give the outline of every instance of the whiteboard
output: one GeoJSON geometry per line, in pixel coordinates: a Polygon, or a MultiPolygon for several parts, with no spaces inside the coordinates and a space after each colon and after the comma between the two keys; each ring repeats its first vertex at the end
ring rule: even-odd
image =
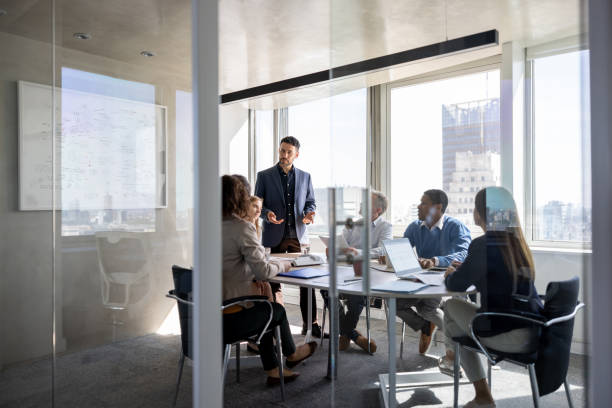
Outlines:
{"type": "Polygon", "coordinates": [[[49,210],[53,209],[52,174],[55,167],[55,208],[66,210],[146,209],[167,207],[167,108],[162,106],[67,89],[57,88],[55,93],[56,109],[55,158],[52,153],[51,118],[53,94],[51,86],[19,81],[18,85],[19,127],[19,196],[20,210],[49,210]]]}

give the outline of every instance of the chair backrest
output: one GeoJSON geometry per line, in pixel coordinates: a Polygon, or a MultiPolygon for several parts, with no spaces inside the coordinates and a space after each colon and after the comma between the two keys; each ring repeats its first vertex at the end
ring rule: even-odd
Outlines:
{"type": "Polygon", "coordinates": [[[96,244],[99,263],[102,272],[106,274],[117,273],[117,272],[134,274],[146,272],[143,268],[147,262],[147,256],[145,248],[144,240],[141,234],[136,233],[116,232],[96,232],[96,244]]]}
{"type": "MultiPolygon", "coordinates": [[[[181,331],[181,341],[183,354],[192,359],[192,324],[193,308],[181,302],[177,302],[178,308],[181,331]]],[[[172,265],[172,271],[176,296],[182,299],[191,301],[193,276],[193,270],[175,265],[172,265]]]]}
{"type": "MultiPolygon", "coordinates": [[[[538,356],[535,366],[540,395],[545,395],[557,390],[566,378],[569,363],[571,343],[573,334],[574,320],[573,319],[544,328],[541,335],[538,356]]],[[[580,282],[578,276],[569,280],[549,283],[547,287],[543,313],[547,320],[570,314],[575,310],[578,300],[580,282]]]]}

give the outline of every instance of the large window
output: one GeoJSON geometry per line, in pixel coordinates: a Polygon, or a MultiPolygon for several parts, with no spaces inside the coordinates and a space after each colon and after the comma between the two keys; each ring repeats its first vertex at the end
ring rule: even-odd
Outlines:
{"type": "Polygon", "coordinates": [[[434,81],[411,84],[396,84],[390,88],[390,137],[389,141],[390,175],[391,219],[394,226],[394,235],[401,236],[409,223],[417,219],[417,207],[424,191],[433,188],[442,189],[448,194],[449,202],[446,214],[459,219],[469,227],[473,235],[478,235],[482,232],[474,225],[472,213],[475,193],[483,187],[500,184],[500,78],[499,69],[434,81]]]}
{"type": "Polygon", "coordinates": [[[531,196],[532,240],[540,241],[591,242],[590,166],[589,137],[588,124],[589,120],[588,89],[588,51],[574,51],[561,54],[536,58],[530,61],[532,80],[531,140],[532,152],[531,196]]]}
{"type": "Polygon", "coordinates": [[[295,166],[311,174],[318,210],[314,225],[309,228],[309,234],[327,233],[327,187],[334,186],[355,187],[344,189],[344,208],[353,207],[360,201],[359,187],[366,186],[366,159],[367,89],[363,89],[290,107],[288,111],[288,134],[297,137],[301,144],[300,155],[295,162],[295,166]]]}

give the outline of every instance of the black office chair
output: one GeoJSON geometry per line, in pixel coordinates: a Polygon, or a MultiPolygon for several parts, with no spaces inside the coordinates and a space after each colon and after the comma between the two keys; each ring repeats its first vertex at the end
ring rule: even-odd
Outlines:
{"type": "MultiPolygon", "coordinates": [[[[192,285],[192,270],[175,265],[172,268],[175,289],[168,292],[166,296],[177,301],[181,331],[181,344],[182,348],[178,366],[178,371],[173,406],[176,406],[185,357],[192,359],[192,341],[191,337],[192,317],[192,311],[191,307],[195,304],[191,301],[192,285]]],[[[236,380],[240,383],[240,341],[249,341],[254,342],[259,345],[261,338],[269,331],[268,328],[272,318],[273,308],[271,303],[266,296],[245,296],[224,301],[221,309],[222,311],[232,306],[249,302],[260,302],[267,303],[270,308],[270,315],[266,324],[260,333],[235,342],[226,344],[224,349],[223,370],[223,379],[222,383],[224,383],[231,352],[231,346],[236,345],[236,380]]],[[[276,326],[275,333],[279,364],[281,396],[283,402],[285,399],[285,393],[283,372],[281,343],[280,338],[280,327],[276,326]]]]}
{"type": "Polygon", "coordinates": [[[531,384],[534,407],[539,408],[539,397],[554,392],[563,384],[565,389],[569,407],[573,407],[568,383],[566,378],[569,365],[571,343],[575,316],[584,304],[578,301],[579,283],[579,278],[575,277],[569,280],[549,283],[544,298],[544,318],[526,314],[489,312],[477,313],[470,324],[470,336],[454,337],[455,347],[454,374],[454,407],[458,407],[458,394],[460,371],[460,348],[463,347],[484,354],[488,361],[488,380],[491,387],[491,365],[495,365],[501,361],[505,361],[528,368],[531,384]],[[482,345],[480,339],[495,320],[499,322],[513,320],[528,324],[537,336],[529,351],[519,354],[505,353],[482,345]]]}

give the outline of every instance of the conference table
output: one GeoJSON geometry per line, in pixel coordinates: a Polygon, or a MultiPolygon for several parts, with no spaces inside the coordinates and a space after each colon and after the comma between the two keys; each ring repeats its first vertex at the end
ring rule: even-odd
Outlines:
{"type": "MultiPolygon", "coordinates": [[[[387,302],[388,317],[387,315],[389,373],[379,375],[379,382],[384,406],[392,408],[397,406],[396,395],[397,389],[402,389],[427,386],[453,385],[453,378],[439,372],[414,372],[396,373],[396,339],[395,332],[396,310],[396,299],[405,299],[461,296],[476,293],[475,287],[470,287],[464,292],[449,292],[443,284],[442,286],[427,286],[415,292],[395,292],[370,290],[367,296],[383,298],[387,302]]],[[[329,290],[329,280],[324,277],[318,277],[306,279],[284,276],[277,276],[270,280],[272,282],[308,288],[329,290]]],[[[372,268],[376,265],[372,260],[369,272],[370,289],[398,280],[395,273],[372,268]]],[[[337,285],[338,294],[360,295],[365,296],[363,289],[363,281],[359,280],[346,284],[337,285]]],[[[312,314],[312,291],[308,290],[308,316],[306,342],[311,341],[312,314]]],[[[338,263],[338,282],[341,282],[340,276],[345,277],[349,272],[350,265],[343,263],[338,263]]],[[[278,254],[271,254],[271,258],[282,259],[294,259],[302,254],[296,253],[280,253],[278,254]]],[[[328,269],[328,263],[309,267],[307,268],[328,269]]],[[[294,270],[306,268],[306,266],[290,268],[294,270]]]]}

